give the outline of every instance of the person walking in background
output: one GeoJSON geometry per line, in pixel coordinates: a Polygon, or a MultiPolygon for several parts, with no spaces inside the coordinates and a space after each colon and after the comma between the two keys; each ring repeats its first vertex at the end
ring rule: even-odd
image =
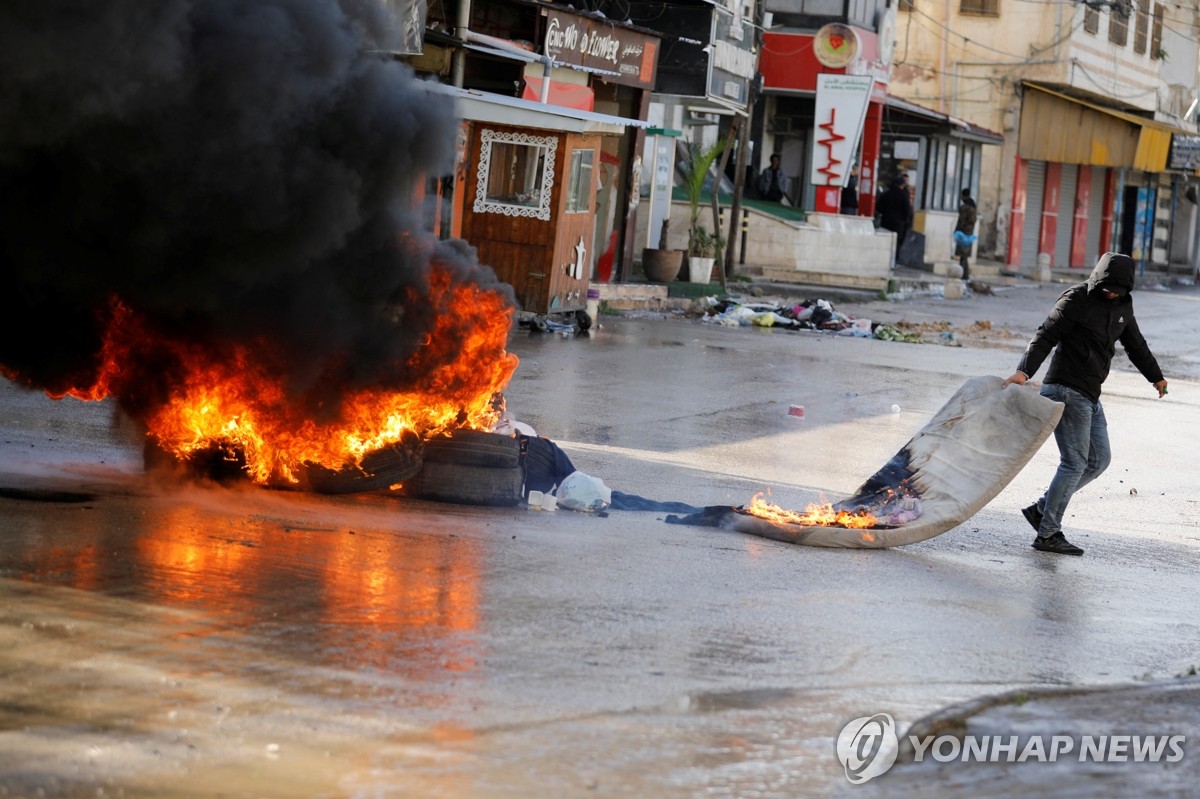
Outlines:
{"type": "Polygon", "coordinates": [[[1100,258],[1087,281],[1065,291],[1031,340],[1016,372],[1003,382],[1006,389],[1010,384],[1022,385],[1033,376],[1053,348],[1054,354],[1040,394],[1065,405],[1063,414],[1054,432],[1060,455],[1060,464],[1044,495],[1036,502],[1021,511],[1037,534],[1032,546],[1040,551],[1081,556],[1085,550],[1067,541],[1061,529],[1065,509],[1076,491],[1096,479],[1109,466],[1111,455],[1105,414],[1100,401],[1101,387],[1108,375],[1118,340],[1132,362],[1157,391],[1160,398],[1167,394],[1167,383],[1135,320],[1131,293],[1135,283],[1135,263],[1129,256],[1109,252],[1100,258]]]}
{"type": "Polygon", "coordinates": [[[781,169],[781,156],[777,154],[771,154],[769,162],[769,167],[760,173],[757,185],[761,199],[780,203],[787,195],[788,179],[781,169]]]}
{"type": "Polygon", "coordinates": [[[880,215],[880,223],[882,227],[896,233],[896,256],[898,261],[900,251],[912,222],[913,208],[909,194],[906,175],[902,173],[880,197],[877,210],[880,215]]]}
{"type": "Polygon", "coordinates": [[[840,204],[839,210],[841,214],[852,215],[857,215],[859,206],[858,185],[858,168],[856,163],[851,169],[844,186],[841,191],[840,204]]]}
{"type": "Polygon", "coordinates": [[[969,262],[972,247],[976,240],[975,228],[977,219],[977,208],[975,200],[971,197],[969,188],[963,188],[961,194],[961,200],[958,212],[958,217],[954,233],[956,251],[962,270],[962,280],[969,280],[970,275],[969,262]]]}

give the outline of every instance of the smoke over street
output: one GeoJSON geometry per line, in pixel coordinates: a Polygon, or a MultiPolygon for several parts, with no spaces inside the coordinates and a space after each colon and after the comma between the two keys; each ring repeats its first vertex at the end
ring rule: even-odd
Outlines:
{"type": "Polygon", "coordinates": [[[494,315],[512,307],[511,295],[462,243],[439,242],[426,232],[411,198],[420,181],[452,167],[455,126],[452,104],[426,92],[408,68],[382,53],[395,31],[385,8],[374,2],[307,0],[167,0],[149,5],[131,0],[97,3],[19,0],[0,9],[0,224],[0,372],[21,384],[58,394],[77,391],[116,395],[126,410],[145,419],[188,379],[181,365],[198,354],[207,365],[231,363],[279,388],[279,404],[298,416],[329,417],[347,390],[407,390],[438,367],[438,359],[413,354],[435,334],[449,341],[439,359],[455,356],[453,341],[479,326],[471,312],[494,315]],[[463,285],[489,299],[477,309],[460,309],[463,285]],[[456,327],[434,327],[453,308],[461,315],[456,327]]]}

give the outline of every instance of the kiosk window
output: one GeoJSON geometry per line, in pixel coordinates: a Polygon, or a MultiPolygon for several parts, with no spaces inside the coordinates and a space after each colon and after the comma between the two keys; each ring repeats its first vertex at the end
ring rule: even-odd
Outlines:
{"type": "Polygon", "coordinates": [[[473,210],[477,212],[491,212],[514,216],[530,217],[546,220],[550,219],[550,197],[553,186],[554,164],[557,139],[553,137],[539,137],[516,133],[505,133],[484,129],[481,134],[482,145],[477,175],[476,195],[473,210]]]}
{"type": "Polygon", "coordinates": [[[594,149],[579,149],[572,153],[569,175],[566,213],[587,213],[590,209],[590,198],[592,193],[593,177],[594,149]]]}

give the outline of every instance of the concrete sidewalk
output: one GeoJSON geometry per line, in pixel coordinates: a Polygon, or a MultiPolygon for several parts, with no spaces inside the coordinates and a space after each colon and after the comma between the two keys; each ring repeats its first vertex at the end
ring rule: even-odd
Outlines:
{"type": "MultiPolygon", "coordinates": [[[[972,263],[970,281],[960,281],[931,271],[899,266],[893,268],[888,290],[884,292],[844,287],[775,281],[764,278],[754,266],[738,266],[737,276],[723,290],[719,283],[697,284],[679,281],[668,284],[638,282],[622,283],[593,283],[590,288],[598,292],[602,311],[641,311],[680,313],[690,308],[696,298],[707,296],[743,296],[753,298],[825,299],[833,303],[854,304],[886,299],[899,302],[918,297],[940,296],[952,300],[961,299],[956,292],[946,290],[948,284],[962,286],[962,298],[1014,289],[1058,285],[1067,286],[1087,279],[1088,269],[1052,269],[1050,281],[1040,281],[1028,272],[1015,272],[1005,263],[981,259],[972,263]]],[[[1138,277],[1138,289],[1157,289],[1195,286],[1195,277],[1150,271],[1138,277]]]]}

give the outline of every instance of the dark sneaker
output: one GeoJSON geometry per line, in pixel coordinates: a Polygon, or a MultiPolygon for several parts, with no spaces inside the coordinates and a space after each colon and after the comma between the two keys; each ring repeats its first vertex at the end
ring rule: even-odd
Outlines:
{"type": "Polygon", "coordinates": [[[1043,514],[1038,508],[1037,504],[1035,503],[1021,510],[1022,514],[1037,533],[1040,529],[1040,524],[1042,520],[1043,514]]]}
{"type": "Polygon", "coordinates": [[[1056,553],[1056,554],[1073,555],[1079,556],[1085,553],[1083,549],[1070,543],[1060,531],[1048,537],[1037,537],[1031,546],[1040,551],[1056,553]]]}

